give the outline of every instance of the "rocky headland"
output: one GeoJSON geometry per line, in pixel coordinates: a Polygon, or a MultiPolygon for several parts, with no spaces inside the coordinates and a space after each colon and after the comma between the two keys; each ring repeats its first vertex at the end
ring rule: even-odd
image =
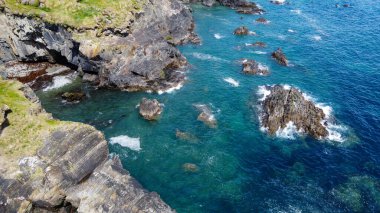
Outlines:
{"type": "Polygon", "coordinates": [[[79,123],[58,121],[42,109],[38,99],[30,88],[18,82],[9,80],[0,80],[0,102],[3,106],[0,111],[0,122],[8,125],[1,125],[2,129],[0,136],[0,157],[1,161],[0,170],[0,212],[135,212],[174,212],[171,208],[161,200],[158,194],[146,191],[122,166],[118,156],[109,156],[108,144],[102,133],[91,126],[79,123]]]}

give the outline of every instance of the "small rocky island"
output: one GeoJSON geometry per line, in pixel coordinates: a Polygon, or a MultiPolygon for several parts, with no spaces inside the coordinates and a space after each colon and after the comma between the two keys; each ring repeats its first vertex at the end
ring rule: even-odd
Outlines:
{"type": "Polygon", "coordinates": [[[307,134],[317,139],[325,138],[328,134],[326,123],[325,125],[326,116],[322,109],[318,107],[310,100],[306,99],[300,90],[296,88],[279,85],[275,85],[273,86],[264,86],[262,89],[266,90],[265,95],[260,103],[260,119],[262,127],[270,134],[273,135],[279,130],[289,127],[289,125],[294,125],[297,131],[307,134]]]}
{"type": "Polygon", "coordinates": [[[139,114],[147,120],[155,120],[159,117],[163,110],[162,105],[155,99],[151,100],[146,98],[143,98],[140,103],[139,106],[139,114]]]}

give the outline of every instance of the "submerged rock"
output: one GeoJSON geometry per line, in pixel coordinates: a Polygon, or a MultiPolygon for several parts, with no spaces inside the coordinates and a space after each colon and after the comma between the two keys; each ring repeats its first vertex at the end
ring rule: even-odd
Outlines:
{"type": "Polygon", "coordinates": [[[281,48],[279,48],[274,52],[272,53],[272,57],[280,64],[284,66],[288,66],[288,61],[285,54],[283,52],[281,48]]]}
{"type": "Polygon", "coordinates": [[[252,44],[248,44],[247,46],[251,46],[256,47],[265,48],[267,46],[266,43],[259,41],[256,42],[252,44]]]}
{"type": "Polygon", "coordinates": [[[261,106],[260,120],[263,128],[267,130],[269,134],[274,135],[278,130],[282,130],[286,128],[294,128],[298,131],[309,135],[317,139],[325,138],[328,134],[328,131],[324,123],[326,118],[326,116],[321,108],[319,108],[311,101],[305,98],[303,94],[297,89],[293,87],[288,88],[281,85],[276,85],[274,86],[265,86],[266,95],[262,101],[260,102],[261,106]]]}
{"type": "Polygon", "coordinates": [[[266,19],[262,17],[261,17],[257,19],[256,18],[256,22],[266,24],[270,22],[266,19]]]}
{"type": "Polygon", "coordinates": [[[249,33],[249,29],[246,27],[245,26],[241,26],[242,27],[238,27],[236,30],[235,28],[234,34],[237,35],[248,35],[249,33]]]}
{"type": "Polygon", "coordinates": [[[199,169],[197,165],[192,163],[186,163],[182,165],[184,171],[187,172],[191,172],[193,173],[198,171],[199,169]]]}
{"type": "Polygon", "coordinates": [[[262,75],[268,75],[269,73],[269,69],[266,67],[262,65],[254,60],[252,60],[244,59],[242,62],[242,71],[247,74],[262,75]]]}
{"type": "Polygon", "coordinates": [[[177,129],[176,132],[176,137],[182,140],[188,141],[192,143],[196,143],[198,139],[197,137],[187,132],[183,132],[177,129]]]}
{"type": "Polygon", "coordinates": [[[216,128],[217,126],[217,121],[212,111],[207,105],[202,104],[198,104],[194,106],[201,112],[198,117],[197,119],[200,121],[204,122],[206,125],[212,128],[216,128]]]}
{"type": "Polygon", "coordinates": [[[142,116],[147,120],[156,120],[162,112],[163,109],[162,108],[161,104],[155,99],[151,100],[149,99],[143,98],[140,103],[139,110],[140,115],[142,116]]]}
{"type": "Polygon", "coordinates": [[[66,100],[68,102],[78,102],[84,99],[87,96],[82,92],[66,92],[61,95],[62,99],[66,100]]]}

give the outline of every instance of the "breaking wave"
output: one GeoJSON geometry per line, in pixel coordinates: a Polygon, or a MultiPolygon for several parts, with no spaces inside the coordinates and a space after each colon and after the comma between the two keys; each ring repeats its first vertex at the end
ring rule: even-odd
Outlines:
{"type": "Polygon", "coordinates": [[[126,147],[134,151],[139,151],[141,150],[140,143],[140,138],[133,138],[126,135],[123,135],[119,136],[110,138],[110,143],[113,144],[118,144],[124,147],[126,147]]]}

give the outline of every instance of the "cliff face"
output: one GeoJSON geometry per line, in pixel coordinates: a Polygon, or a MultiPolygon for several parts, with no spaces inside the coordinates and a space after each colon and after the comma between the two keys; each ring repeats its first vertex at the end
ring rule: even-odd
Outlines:
{"type": "MultiPolygon", "coordinates": [[[[86,26],[79,27],[69,26],[58,22],[54,23],[45,21],[43,13],[39,18],[29,18],[22,14],[16,14],[10,9],[12,5],[5,3],[0,8],[0,26],[4,32],[0,36],[0,55],[3,62],[17,59],[23,61],[44,61],[55,62],[67,65],[85,72],[96,74],[100,76],[100,85],[132,90],[147,89],[159,90],[174,86],[183,80],[183,76],[173,71],[186,64],[186,60],[174,45],[198,40],[193,31],[194,26],[190,9],[179,1],[161,0],[147,1],[138,12],[133,13],[133,19],[127,19],[118,27],[114,27],[114,24],[101,22],[92,27],[86,28],[86,26]]],[[[118,20],[114,16],[113,20],[118,20]]]]}
{"type": "Polygon", "coordinates": [[[84,124],[68,122],[63,122],[55,120],[41,108],[38,99],[30,89],[17,82],[0,80],[0,105],[6,105],[8,113],[6,117],[8,125],[4,126],[0,136],[0,158],[1,162],[0,169],[0,212],[37,212],[48,211],[71,212],[75,211],[84,212],[174,212],[171,208],[163,202],[157,194],[146,191],[127,171],[123,170],[120,160],[116,157],[109,158],[108,145],[102,133],[90,126],[84,124]]]}

